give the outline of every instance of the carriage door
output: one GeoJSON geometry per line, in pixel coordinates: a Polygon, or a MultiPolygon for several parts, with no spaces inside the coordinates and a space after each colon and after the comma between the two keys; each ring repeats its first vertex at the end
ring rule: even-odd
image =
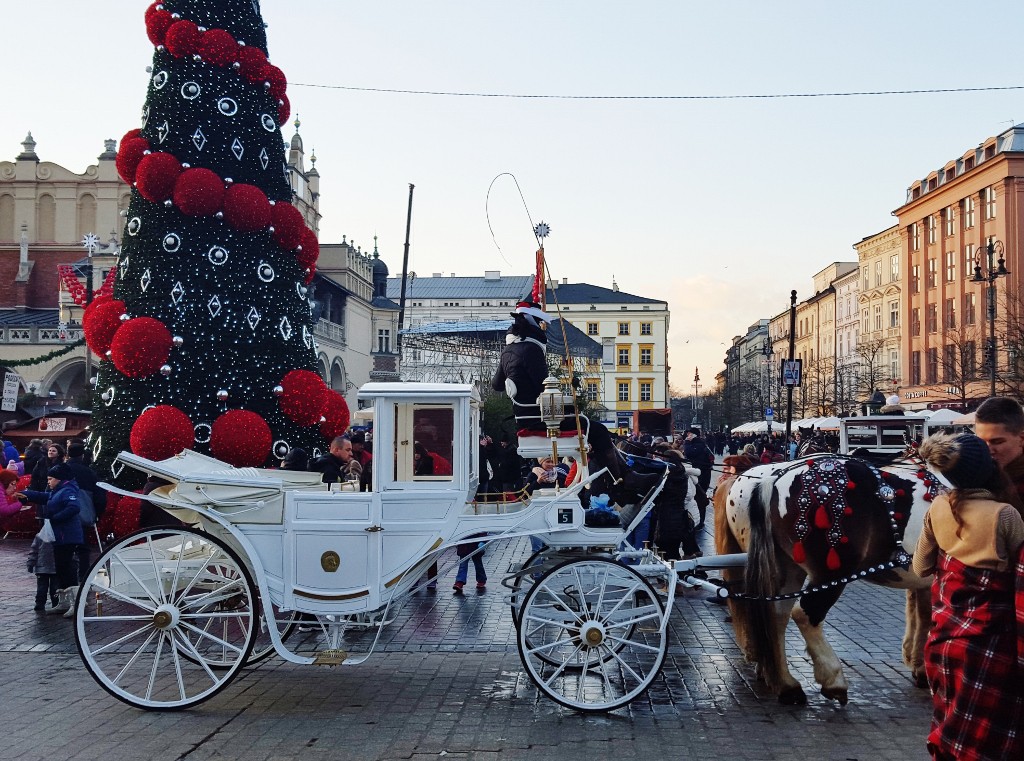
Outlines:
{"type": "Polygon", "coordinates": [[[402,574],[447,539],[447,531],[455,504],[465,502],[465,488],[461,492],[455,487],[465,479],[465,465],[460,454],[461,441],[456,446],[457,419],[464,415],[465,399],[441,403],[390,402],[395,417],[391,431],[394,459],[389,472],[385,472],[385,460],[380,458],[375,476],[381,479],[381,523],[382,527],[381,577],[386,587],[397,583],[402,574]]]}

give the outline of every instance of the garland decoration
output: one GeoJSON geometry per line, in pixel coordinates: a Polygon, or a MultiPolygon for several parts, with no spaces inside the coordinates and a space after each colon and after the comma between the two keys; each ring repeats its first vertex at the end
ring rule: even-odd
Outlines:
{"type": "Polygon", "coordinates": [[[37,357],[23,360],[10,360],[4,359],[1,364],[7,368],[33,366],[42,364],[69,353],[75,349],[86,343],[84,338],[76,341],[61,348],[37,357]]]}

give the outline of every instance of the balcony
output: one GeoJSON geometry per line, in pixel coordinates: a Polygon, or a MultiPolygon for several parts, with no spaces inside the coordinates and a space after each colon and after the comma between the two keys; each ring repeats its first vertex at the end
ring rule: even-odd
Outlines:
{"type": "Polygon", "coordinates": [[[321,318],[314,327],[314,334],[319,337],[339,346],[346,346],[345,333],[345,326],[331,322],[325,319],[321,318]]]}

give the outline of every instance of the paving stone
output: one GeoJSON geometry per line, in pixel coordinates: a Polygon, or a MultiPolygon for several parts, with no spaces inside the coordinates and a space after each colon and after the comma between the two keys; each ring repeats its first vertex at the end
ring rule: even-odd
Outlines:
{"type": "MultiPolygon", "coordinates": [[[[0,541],[0,679],[6,739],[0,746],[0,760],[51,761],[55,758],[114,761],[144,757],[193,761],[231,758],[274,761],[308,758],[375,760],[408,759],[547,759],[640,758],[770,760],[775,759],[927,759],[924,743],[931,711],[927,693],[914,687],[899,657],[903,625],[903,593],[862,583],[851,585],[829,616],[825,631],[844,667],[850,686],[850,704],[840,708],[817,694],[810,663],[796,629],[791,625],[786,640],[793,674],[803,683],[810,702],[806,707],[781,707],[744,661],[722,607],[705,602],[708,594],[696,591],[677,595],[664,669],[645,696],[609,715],[582,715],[546,700],[531,682],[520,661],[505,588],[498,582],[508,567],[529,555],[528,542],[520,540],[489,548],[484,560],[489,577],[486,593],[451,594],[455,555],[444,558],[437,593],[416,593],[390,615],[395,619],[380,635],[375,653],[364,665],[331,669],[297,666],[273,658],[242,672],[222,693],[198,707],[179,713],[142,712],[110,697],[90,678],[77,653],[72,620],[32,612],[35,578],[24,569],[27,542],[0,541]]],[[[347,638],[353,653],[368,650],[376,632],[369,631],[347,638]]],[[[706,554],[712,551],[710,532],[702,536],[706,554]]]]}

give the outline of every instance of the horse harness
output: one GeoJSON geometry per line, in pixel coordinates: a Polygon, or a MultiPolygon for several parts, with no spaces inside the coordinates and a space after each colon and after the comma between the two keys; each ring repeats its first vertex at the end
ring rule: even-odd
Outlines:
{"type": "MultiPolygon", "coordinates": [[[[851,582],[899,567],[906,571],[912,561],[912,554],[907,552],[903,545],[903,531],[898,522],[904,517],[896,510],[895,501],[900,492],[885,482],[887,474],[879,470],[873,463],[846,455],[829,455],[790,464],[774,475],[772,489],[781,477],[799,466],[807,465],[807,469],[801,477],[802,485],[799,500],[799,514],[795,526],[798,537],[793,549],[793,560],[799,564],[806,560],[802,540],[809,534],[812,522],[815,528],[826,530],[830,547],[826,562],[830,570],[838,570],[840,563],[837,546],[848,541],[842,530],[841,518],[852,513],[841,494],[858,487],[848,477],[845,461],[856,460],[866,466],[875,478],[875,495],[887,511],[895,548],[888,561],[865,569],[856,570],[839,578],[820,584],[801,588],[797,592],[768,596],[763,596],[730,592],[730,598],[754,601],[777,601],[793,599],[838,588],[851,582]]],[[[930,503],[940,491],[939,481],[930,474],[914,448],[901,461],[917,462],[918,469],[915,474],[925,485],[926,492],[923,498],[930,503]]]]}

